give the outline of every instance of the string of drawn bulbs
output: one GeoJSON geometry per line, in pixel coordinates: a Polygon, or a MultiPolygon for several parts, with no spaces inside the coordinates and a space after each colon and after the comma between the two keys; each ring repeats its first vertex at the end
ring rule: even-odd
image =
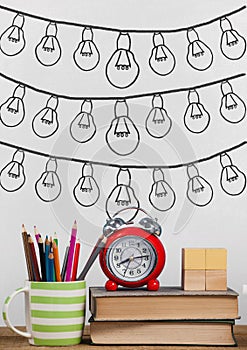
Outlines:
{"type": "MultiPolygon", "coordinates": [[[[130,115],[129,106],[126,99],[117,99],[114,104],[114,116],[106,132],[105,137],[106,142],[110,150],[119,155],[124,156],[131,154],[135,151],[140,143],[140,133],[133,119],[130,115]]],[[[154,93],[150,102],[150,110],[145,117],[145,130],[151,137],[159,139],[163,138],[169,133],[172,128],[172,118],[165,105],[165,99],[162,93],[154,93]]],[[[206,106],[202,102],[197,88],[188,88],[187,92],[188,103],[184,110],[183,122],[185,126],[190,132],[199,134],[203,132],[208,128],[211,118],[206,106]]],[[[81,108],[73,118],[70,124],[69,131],[73,140],[79,143],[85,143],[91,140],[95,136],[97,129],[97,124],[95,121],[93,109],[93,101],[90,99],[84,99],[81,104],[81,108]]],[[[220,103],[218,105],[219,113],[227,122],[235,124],[241,122],[244,118],[246,114],[246,106],[244,102],[234,91],[232,85],[229,80],[244,75],[238,75],[227,80],[223,79],[220,83],[220,87],[222,95],[220,103]]],[[[32,120],[32,130],[39,138],[46,138],[50,137],[56,133],[59,127],[59,115],[58,111],[59,97],[52,95],[48,99],[45,106],[35,114],[32,120]]],[[[14,90],[12,95],[0,105],[0,120],[5,127],[13,127],[17,126],[24,120],[25,114],[25,105],[24,100],[26,89],[25,85],[19,84],[14,90]]],[[[207,86],[215,84],[215,82],[210,82],[207,86]]]]}
{"type": "MultiPolygon", "coordinates": [[[[122,208],[136,207],[136,212],[131,211],[127,220],[132,220],[140,205],[131,177],[131,169],[152,169],[152,176],[149,190],[146,195],[151,205],[158,211],[166,212],[172,209],[176,202],[176,192],[166,179],[165,169],[186,168],[187,178],[186,197],[194,205],[201,207],[208,205],[214,197],[213,188],[207,179],[203,177],[199,171],[199,163],[218,158],[222,169],[219,178],[221,188],[229,196],[239,196],[246,189],[246,175],[231,161],[230,152],[247,144],[247,141],[211,156],[184,164],[147,166],[109,164],[88,160],[84,160],[52,155],[6,143],[0,139],[0,144],[15,149],[12,158],[0,171],[0,187],[7,192],[14,192],[20,190],[26,182],[24,163],[26,153],[34,154],[48,158],[43,171],[34,184],[35,192],[41,201],[52,202],[58,199],[62,192],[62,183],[59,173],[58,162],[63,160],[82,163],[82,169],[72,190],[74,201],[82,207],[90,207],[96,204],[102,193],[95,177],[94,166],[107,166],[117,168],[116,181],[105,201],[106,214],[110,217],[122,208]]],[[[133,50],[132,41],[132,34],[150,34],[151,49],[146,54],[146,62],[152,72],[158,76],[164,77],[173,73],[177,65],[176,57],[172,45],[168,47],[166,34],[174,34],[184,31],[187,41],[185,59],[190,67],[198,71],[204,71],[210,68],[214,61],[214,53],[200,33],[200,27],[218,22],[221,33],[219,48],[225,58],[235,61],[241,59],[246,51],[246,40],[232,25],[229,17],[245,9],[245,6],[204,23],[174,30],[123,30],[85,25],[81,25],[81,38],[71,54],[75,65],[81,72],[89,72],[97,68],[102,62],[106,62],[104,69],[106,78],[111,85],[119,89],[126,89],[134,84],[145,67],[140,67],[138,56],[133,50]],[[102,60],[100,46],[97,40],[97,30],[117,32],[112,55],[102,60]]],[[[198,89],[219,83],[222,96],[218,108],[220,114],[227,122],[235,124],[241,122],[246,114],[246,106],[229,81],[246,74],[239,75],[195,87],[131,96],[103,98],[101,100],[114,100],[114,115],[109,127],[105,134],[106,143],[113,152],[122,156],[132,154],[140,144],[140,133],[132,118],[127,101],[132,98],[150,97],[150,111],[145,117],[144,126],[150,137],[162,139],[172,130],[172,118],[166,107],[165,95],[174,92],[182,92],[187,94],[187,104],[184,108],[183,121],[188,131],[199,134],[205,131],[209,126],[211,117],[205,102],[201,98],[198,89]]],[[[74,25],[19,12],[0,5],[0,9],[16,13],[9,27],[0,34],[0,53],[11,57],[21,54],[26,46],[24,27],[27,16],[47,23],[44,32],[33,49],[37,61],[44,67],[56,66],[64,54],[59,35],[59,26],[65,24],[74,25]]],[[[10,98],[0,104],[0,122],[6,127],[16,127],[25,119],[25,95],[27,89],[49,95],[45,106],[32,117],[32,130],[39,138],[48,138],[55,134],[59,128],[59,102],[62,97],[71,100],[79,99],[46,92],[6,77],[11,81],[17,84],[10,98]]],[[[100,98],[81,98],[81,108],[72,119],[69,129],[72,139],[79,143],[85,143],[91,140],[97,132],[97,122],[94,113],[94,102],[100,98]]],[[[0,77],[5,77],[1,72],[0,77]]]]}
{"type": "MultiPolygon", "coordinates": [[[[132,49],[131,37],[130,32],[118,30],[118,35],[116,39],[115,49],[109,58],[105,67],[105,74],[108,81],[111,85],[117,88],[122,89],[128,88],[137,80],[141,70],[138,59],[132,49]]],[[[150,51],[147,55],[147,62],[151,70],[156,74],[163,77],[172,73],[176,67],[176,59],[172,49],[167,46],[164,32],[155,30],[152,34],[152,47],[150,51]]],[[[201,71],[207,70],[212,64],[214,59],[212,49],[201,38],[199,34],[199,27],[194,26],[183,30],[186,34],[188,44],[187,49],[186,59],[190,67],[196,70],[201,71]]],[[[82,29],[82,34],[81,39],[72,55],[75,65],[82,71],[88,72],[94,69],[99,65],[101,60],[100,51],[94,37],[93,26],[87,26],[82,29]]],[[[58,23],[50,21],[47,26],[44,35],[38,42],[34,50],[35,55],[39,63],[46,67],[54,66],[61,59],[63,52],[58,36],[58,23]]],[[[225,58],[232,60],[238,60],[246,53],[246,40],[233,28],[228,16],[225,15],[220,18],[214,19],[218,21],[221,30],[220,49],[225,58]]],[[[8,56],[14,56],[20,54],[24,49],[26,45],[24,30],[25,17],[22,13],[17,13],[10,26],[0,35],[0,49],[2,53],[8,56]]],[[[244,10],[245,6],[233,12],[235,13],[244,10]]],[[[101,28],[101,30],[106,30],[106,28],[101,28]]],[[[141,34],[146,31],[140,31],[141,34]]]]}
{"type": "MultiPolygon", "coordinates": [[[[203,207],[209,204],[213,198],[213,189],[209,182],[199,172],[198,165],[202,162],[218,157],[222,168],[219,180],[222,190],[227,194],[233,196],[239,195],[246,189],[246,176],[233,162],[228,153],[247,144],[247,140],[227,150],[210,156],[210,157],[185,164],[168,165],[164,168],[177,168],[186,167],[187,171],[188,179],[186,195],[190,202],[199,207],[203,207]]],[[[59,177],[58,166],[59,157],[54,156],[50,156],[31,150],[18,148],[14,153],[11,161],[4,166],[0,172],[0,185],[5,191],[12,192],[19,190],[25,184],[26,178],[24,167],[25,152],[41,155],[49,158],[46,164],[43,172],[34,185],[35,191],[38,197],[45,202],[51,202],[55,200],[60,196],[62,189],[62,183],[59,177]]],[[[140,204],[139,200],[132,185],[130,167],[128,168],[123,165],[115,165],[118,169],[116,176],[116,183],[106,200],[105,207],[107,214],[111,218],[113,214],[122,208],[129,207],[134,207],[139,208],[140,204]]],[[[139,169],[145,170],[147,168],[153,168],[150,190],[147,194],[150,204],[158,211],[165,212],[171,209],[174,205],[176,201],[176,195],[174,190],[166,180],[164,169],[161,165],[157,166],[139,166],[139,169]]],[[[60,159],[71,161],[78,161],[83,163],[82,170],[72,192],[75,201],[83,207],[91,207],[97,202],[100,196],[100,189],[94,176],[94,170],[93,166],[95,162],[60,157],[60,159]]],[[[13,148],[16,146],[2,142],[1,144],[13,148]]],[[[107,166],[107,164],[101,163],[97,164],[107,166]]]]}

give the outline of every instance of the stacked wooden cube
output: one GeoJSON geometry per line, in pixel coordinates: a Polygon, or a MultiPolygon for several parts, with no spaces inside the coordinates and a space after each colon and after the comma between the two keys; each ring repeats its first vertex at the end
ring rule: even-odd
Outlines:
{"type": "Polygon", "coordinates": [[[227,290],[227,250],[223,248],[182,248],[182,288],[185,290],[227,290]]]}

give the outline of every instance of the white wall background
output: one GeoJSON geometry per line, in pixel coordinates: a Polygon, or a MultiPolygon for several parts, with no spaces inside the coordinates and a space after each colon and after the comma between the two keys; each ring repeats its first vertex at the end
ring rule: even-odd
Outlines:
{"type": "MultiPolygon", "coordinates": [[[[26,118],[17,128],[7,128],[0,124],[0,140],[24,147],[48,153],[109,162],[148,164],[171,164],[192,161],[218,152],[246,140],[247,120],[235,125],[225,122],[219,113],[221,93],[219,84],[199,90],[201,101],[206,105],[211,117],[211,124],[203,134],[192,134],[183,126],[183,116],[187,102],[187,93],[179,93],[165,96],[166,107],[173,121],[173,128],[168,137],[162,140],[151,139],[145,131],[144,122],[150,109],[151,98],[129,100],[130,116],[139,128],[141,135],[141,144],[136,152],[128,158],[120,159],[107,148],[104,136],[113,117],[113,102],[95,103],[94,115],[98,130],[96,136],[88,144],[78,145],[71,138],[68,131],[70,123],[79,110],[81,102],[61,100],[58,108],[60,124],[58,132],[48,139],[39,139],[32,131],[31,122],[37,111],[43,107],[48,97],[28,90],[25,97],[26,118]]],[[[104,75],[104,67],[115,47],[116,33],[95,30],[95,39],[101,53],[101,62],[95,71],[87,74],[78,70],[72,61],[72,55],[81,37],[80,27],[58,26],[58,35],[63,51],[63,56],[57,65],[48,69],[40,65],[34,55],[34,49],[45,30],[47,23],[26,17],[24,28],[27,42],[25,50],[18,56],[10,58],[0,53],[0,72],[25,83],[53,93],[75,96],[101,96],[148,92],[197,85],[226,77],[246,71],[246,56],[237,62],[227,60],[221,53],[219,47],[221,31],[218,22],[199,29],[200,36],[214,51],[214,65],[206,72],[198,72],[189,67],[185,59],[187,47],[186,33],[166,34],[166,41],[176,55],[177,65],[174,73],[165,78],[157,76],[149,69],[147,62],[152,46],[152,36],[148,34],[132,34],[132,48],[141,67],[140,77],[128,91],[120,91],[110,86],[104,75]]],[[[196,208],[186,200],[187,177],[186,169],[165,171],[166,177],[176,192],[177,201],[173,209],[165,215],[152,209],[148,201],[152,180],[152,170],[132,170],[132,184],[143,207],[158,218],[163,227],[163,235],[161,239],[167,249],[167,263],[160,279],[162,285],[179,285],[181,277],[181,247],[224,247],[228,249],[228,285],[239,292],[241,324],[247,324],[247,296],[242,295],[242,287],[247,281],[247,267],[246,240],[247,226],[246,219],[247,191],[235,198],[227,195],[221,190],[219,181],[221,168],[219,158],[200,164],[200,172],[214,187],[214,200],[205,208],[196,208]]],[[[35,224],[43,235],[57,233],[60,241],[61,253],[68,242],[72,223],[77,219],[82,247],[80,262],[80,270],[102,230],[106,217],[104,210],[105,201],[115,183],[116,169],[95,166],[94,173],[101,190],[101,198],[95,206],[87,209],[79,206],[73,198],[72,191],[81,173],[81,164],[62,161],[58,163],[58,172],[63,185],[63,192],[56,202],[49,204],[42,202],[35,193],[34,184],[44,169],[47,159],[26,153],[24,162],[27,179],[23,188],[17,192],[9,193],[0,188],[1,247],[0,262],[0,305],[15,288],[22,286],[27,276],[21,238],[21,224],[25,223],[29,232],[35,224]]],[[[245,2],[240,0],[198,1],[154,1],[142,0],[74,1],[68,9],[68,2],[59,0],[38,2],[10,0],[1,0],[0,4],[54,19],[124,28],[150,28],[154,29],[186,27],[221,15],[242,6],[245,2]]],[[[106,280],[97,261],[87,275],[87,286],[103,285],[106,280]]],[[[230,154],[235,164],[247,175],[246,145],[230,154]]],[[[246,10],[231,17],[232,25],[247,38],[246,10]]],[[[15,301],[12,319],[16,325],[24,325],[23,299],[15,301]]],[[[0,102],[5,101],[15,88],[15,84],[0,78],[0,102]]],[[[235,91],[247,102],[246,77],[231,81],[235,91]]],[[[9,26],[14,14],[0,9],[0,33],[9,26]]],[[[0,168],[11,160],[13,149],[0,146],[0,168]]]]}

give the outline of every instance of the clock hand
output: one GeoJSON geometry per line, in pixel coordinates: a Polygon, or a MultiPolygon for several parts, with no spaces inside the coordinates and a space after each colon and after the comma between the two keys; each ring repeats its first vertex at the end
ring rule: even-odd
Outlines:
{"type": "Polygon", "coordinates": [[[132,260],[133,256],[132,255],[129,259],[129,261],[127,265],[126,269],[124,273],[124,277],[126,273],[130,264],[133,259],[132,260]]]}
{"type": "Polygon", "coordinates": [[[119,263],[119,265],[120,265],[128,261],[130,261],[130,257],[127,258],[119,263]]]}
{"type": "Polygon", "coordinates": [[[140,258],[149,257],[149,255],[144,255],[140,256],[133,256],[133,259],[140,258]]]}
{"type": "Polygon", "coordinates": [[[131,257],[127,258],[119,263],[119,265],[120,265],[128,261],[131,261],[137,258],[142,258],[147,257],[150,255],[135,256],[132,255],[131,257]]]}

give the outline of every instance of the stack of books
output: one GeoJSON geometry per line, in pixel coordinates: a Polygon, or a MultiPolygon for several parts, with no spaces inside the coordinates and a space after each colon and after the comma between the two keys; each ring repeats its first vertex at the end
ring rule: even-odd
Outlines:
{"type": "Polygon", "coordinates": [[[233,332],[233,325],[238,317],[238,293],[229,288],[225,291],[185,291],[178,287],[162,287],[157,291],[149,291],[145,289],[128,290],[123,288],[116,291],[107,291],[102,287],[91,287],[89,291],[90,296],[89,307],[92,315],[90,319],[90,333],[92,342],[96,344],[155,344],[178,345],[219,345],[223,346],[236,345],[236,341],[233,332]]]}

